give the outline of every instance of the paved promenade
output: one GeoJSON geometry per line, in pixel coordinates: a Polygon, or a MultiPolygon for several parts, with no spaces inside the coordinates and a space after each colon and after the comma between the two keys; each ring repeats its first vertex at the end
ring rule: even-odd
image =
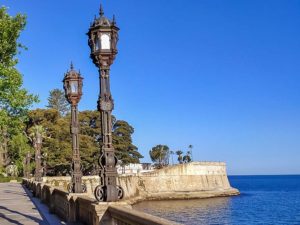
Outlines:
{"type": "Polygon", "coordinates": [[[32,201],[28,195],[29,193],[24,190],[21,184],[17,183],[0,183],[0,225],[9,225],[13,224],[16,225],[32,225],[39,224],[43,225],[62,224],[56,217],[51,215],[47,212],[47,208],[43,208],[42,204],[41,204],[33,198],[32,201]],[[39,209],[38,211],[37,206],[39,209]]]}

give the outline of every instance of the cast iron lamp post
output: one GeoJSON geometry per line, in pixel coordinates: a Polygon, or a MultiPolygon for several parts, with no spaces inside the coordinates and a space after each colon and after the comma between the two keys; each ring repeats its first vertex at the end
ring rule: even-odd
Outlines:
{"type": "Polygon", "coordinates": [[[35,181],[40,182],[42,182],[42,169],[43,171],[41,164],[41,154],[42,138],[42,134],[38,131],[37,130],[34,138],[35,156],[35,181]]]}
{"type": "Polygon", "coordinates": [[[81,98],[82,94],[82,82],[83,78],[80,75],[80,73],[76,72],[73,67],[73,64],[71,63],[70,71],[67,72],[63,80],[66,99],[71,105],[71,121],[70,132],[72,135],[72,148],[73,152],[72,161],[72,179],[71,183],[68,188],[69,192],[80,193],[84,192],[84,188],[82,182],[82,177],[81,164],[79,148],[79,131],[78,114],[78,110],[77,105],[81,98]]]}
{"type": "Polygon", "coordinates": [[[112,20],[107,19],[104,15],[102,6],[100,6],[99,18],[95,18],[89,29],[87,34],[89,38],[88,43],[91,50],[90,57],[99,70],[100,88],[100,92],[98,100],[98,110],[101,115],[101,119],[102,127],[101,125],[102,136],[99,162],[100,170],[100,185],[97,186],[95,190],[95,196],[98,201],[114,202],[123,197],[123,192],[122,188],[116,185],[117,172],[116,168],[117,160],[112,142],[112,121],[111,114],[114,107],[114,104],[110,90],[110,80],[109,76],[110,66],[113,64],[117,51],[118,33],[119,29],[116,25],[115,18],[112,20]]]}

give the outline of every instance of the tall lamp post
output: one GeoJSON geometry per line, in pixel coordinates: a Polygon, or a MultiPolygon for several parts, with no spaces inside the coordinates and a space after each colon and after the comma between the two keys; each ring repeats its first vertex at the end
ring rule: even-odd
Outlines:
{"type": "Polygon", "coordinates": [[[72,160],[72,180],[69,186],[69,192],[80,193],[84,192],[84,188],[82,182],[82,177],[81,164],[79,148],[79,134],[78,111],[78,107],[77,107],[82,95],[82,81],[83,79],[78,72],[75,71],[72,62],[71,64],[70,71],[67,72],[63,80],[66,99],[71,105],[71,121],[70,132],[72,136],[72,149],[73,153],[72,160]]]}
{"type": "Polygon", "coordinates": [[[41,154],[42,138],[42,134],[37,130],[35,134],[34,140],[35,154],[35,181],[40,182],[42,182],[42,176],[43,170],[41,164],[41,154]]]}
{"type": "Polygon", "coordinates": [[[116,185],[117,172],[116,168],[117,160],[112,142],[112,119],[111,115],[114,105],[110,89],[110,76],[109,78],[110,66],[113,64],[117,51],[118,33],[119,29],[116,25],[115,17],[111,20],[107,19],[104,15],[102,6],[100,6],[99,17],[94,19],[93,23],[91,25],[87,34],[89,38],[88,43],[91,50],[90,56],[99,71],[100,87],[100,92],[98,100],[98,110],[101,115],[101,123],[102,139],[99,162],[100,170],[100,185],[97,186],[95,190],[95,196],[98,201],[114,202],[123,197],[123,192],[122,188],[116,185]]]}

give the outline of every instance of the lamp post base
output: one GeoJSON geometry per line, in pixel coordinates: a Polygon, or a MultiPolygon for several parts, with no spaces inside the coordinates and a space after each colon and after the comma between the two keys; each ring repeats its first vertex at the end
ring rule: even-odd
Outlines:
{"type": "Polygon", "coordinates": [[[95,188],[94,195],[98,202],[114,202],[123,198],[124,194],[123,188],[119,186],[109,185],[105,186],[99,185],[95,188]]]}
{"type": "Polygon", "coordinates": [[[70,183],[67,185],[67,189],[69,193],[86,193],[87,189],[85,184],[84,183],[80,184],[70,183]]]}

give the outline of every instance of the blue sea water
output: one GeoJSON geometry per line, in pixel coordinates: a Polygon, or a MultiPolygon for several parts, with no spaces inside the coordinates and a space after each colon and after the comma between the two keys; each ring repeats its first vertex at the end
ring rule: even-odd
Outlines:
{"type": "Polygon", "coordinates": [[[238,196],[193,200],[153,201],[138,203],[135,208],[142,211],[188,225],[199,225],[203,224],[208,225],[230,224],[237,225],[278,225],[300,225],[300,175],[286,175],[282,176],[230,176],[229,179],[232,187],[238,188],[242,194],[238,196]]]}

